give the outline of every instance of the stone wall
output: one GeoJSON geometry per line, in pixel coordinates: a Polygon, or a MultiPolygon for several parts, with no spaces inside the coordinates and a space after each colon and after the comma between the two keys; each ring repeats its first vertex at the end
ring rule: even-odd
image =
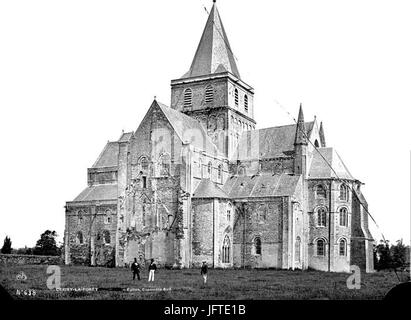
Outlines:
{"type": "Polygon", "coordinates": [[[182,112],[190,110],[191,111],[202,109],[212,106],[225,106],[228,104],[227,99],[227,80],[223,78],[218,80],[211,80],[199,81],[194,83],[174,85],[172,86],[171,97],[171,106],[172,108],[182,112]],[[186,108],[184,106],[184,91],[188,88],[190,88],[192,92],[192,107],[186,108]],[[205,100],[205,91],[207,86],[211,85],[213,89],[213,102],[208,104],[205,100]]]}
{"type": "Polygon", "coordinates": [[[347,200],[341,199],[339,192],[342,181],[322,180],[311,180],[308,185],[308,196],[309,228],[310,232],[309,243],[309,263],[310,267],[320,270],[326,271],[349,272],[351,260],[351,230],[358,230],[358,222],[356,218],[352,219],[352,195],[349,191],[347,200]],[[322,256],[317,255],[317,250],[316,243],[319,238],[326,240],[325,254],[322,256]],[[326,221],[325,226],[318,226],[318,211],[322,208],[326,209],[326,221]],[[340,225],[340,208],[346,208],[348,213],[348,222],[347,226],[340,225]],[[341,239],[346,239],[346,254],[341,256],[339,248],[341,239]],[[325,196],[322,197],[317,194],[317,187],[322,186],[325,190],[325,196]]]}
{"type": "Polygon", "coordinates": [[[124,180],[119,192],[124,198],[124,204],[121,209],[123,216],[123,221],[119,223],[118,240],[119,251],[117,265],[129,264],[136,257],[143,265],[153,257],[159,266],[172,266],[176,263],[175,254],[175,245],[176,221],[178,210],[181,170],[183,165],[181,157],[182,143],[160,108],[155,106],[150,109],[131,140],[128,151],[127,162],[119,166],[119,175],[124,180]],[[167,166],[163,165],[165,155],[168,159],[167,166]],[[146,162],[143,166],[142,158],[146,162]]]}
{"type": "Polygon", "coordinates": [[[98,204],[93,202],[87,205],[71,205],[66,212],[66,232],[68,248],[68,257],[67,264],[84,265],[90,265],[112,266],[114,263],[114,252],[116,236],[117,214],[116,212],[117,208],[115,203],[100,203],[98,204]]]}
{"type": "Polygon", "coordinates": [[[63,264],[63,260],[61,256],[48,256],[30,255],[8,254],[0,254],[0,265],[16,264],[21,265],[37,264],[52,265],[58,265],[63,264]]]}
{"type": "Polygon", "coordinates": [[[256,268],[265,267],[282,268],[283,233],[283,199],[279,196],[278,198],[262,199],[245,204],[245,226],[244,223],[244,216],[243,209],[237,205],[236,215],[234,225],[234,266],[239,267],[243,266],[256,268]],[[261,254],[256,253],[256,238],[261,239],[261,254]]]}
{"type": "Polygon", "coordinates": [[[206,261],[211,267],[213,264],[213,217],[214,213],[213,200],[211,199],[192,199],[192,206],[193,223],[192,227],[193,229],[192,244],[192,263],[195,265],[199,265],[202,261],[206,261]]]}

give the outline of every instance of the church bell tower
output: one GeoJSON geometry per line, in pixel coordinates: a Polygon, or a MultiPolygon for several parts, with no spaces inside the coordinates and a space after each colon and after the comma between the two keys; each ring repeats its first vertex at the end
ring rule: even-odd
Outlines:
{"type": "Polygon", "coordinates": [[[240,134],[244,131],[254,130],[256,123],[254,119],[254,89],[242,80],[236,64],[236,59],[231,48],[218,11],[215,1],[214,2],[190,68],[182,77],[171,81],[171,107],[196,119],[201,123],[221,153],[227,157],[235,150],[240,134]]]}

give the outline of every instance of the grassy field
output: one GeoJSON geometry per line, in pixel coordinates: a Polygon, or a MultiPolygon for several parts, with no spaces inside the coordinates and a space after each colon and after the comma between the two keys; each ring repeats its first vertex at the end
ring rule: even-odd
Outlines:
{"type": "Polygon", "coordinates": [[[208,284],[204,286],[198,269],[171,270],[157,270],[155,283],[147,283],[147,271],[142,271],[142,281],[133,281],[130,270],[121,268],[109,268],[74,266],[61,266],[61,288],[98,288],[98,291],[64,291],[48,290],[46,283],[49,276],[46,272],[48,266],[40,265],[15,266],[0,267],[0,284],[16,298],[21,299],[189,299],[256,299],[260,300],[279,299],[382,299],[389,290],[399,283],[396,275],[392,272],[378,272],[371,274],[361,274],[361,288],[357,290],[347,288],[346,282],[349,274],[312,271],[260,270],[209,270],[209,277],[208,284]],[[17,280],[16,276],[22,272],[27,276],[26,280],[17,280]],[[24,290],[32,290],[36,295],[24,295],[24,290]]]}

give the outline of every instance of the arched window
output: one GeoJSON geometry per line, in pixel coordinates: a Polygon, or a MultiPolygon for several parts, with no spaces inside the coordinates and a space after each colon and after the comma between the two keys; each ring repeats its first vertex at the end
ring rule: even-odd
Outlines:
{"type": "Polygon", "coordinates": [[[83,235],[81,231],[79,231],[78,233],[77,231],[76,239],[76,243],[79,244],[83,244],[83,235]]]}
{"type": "Polygon", "coordinates": [[[317,256],[324,256],[325,254],[325,243],[324,239],[318,239],[316,243],[316,248],[317,256]]]}
{"type": "Polygon", "coordinates": [[[315,147],[318,148],[320,147],[318,140],[316,139],[314,143],[315,147]]]}
{"type": "Polygon", "coordinates": [[[212,103],[214,98],[214,96],[213,87],[210,85],[208,85],[205,90],[205,103],[212,103]]]}
{"type": "Polygon", "coordinates": [[[207,167],[207,171],[209,178],[211,178],[212,168],[212,164],[213,163],[209,162],[207,167]]]}
{"type": "Polygon", "coordinates": [[[238,169],[238,175],[240,176],[244,176],[246,173],[246,168],[244,166],[240,166],[238,169]]]}
{"type": "Polygon", "coordinates": [[[256,237],[254,240],[255,252],[256,255],[261,255],[262,250],[261,241],[260,237],[256,237]]]}
{"type": "Polygon", "coordinates": [[[345,239],[341,239],[339,242],[339,255],[342,256],[346,256],[347,252],[347,243],[345,239]]]}
{"type": "Polygon", "coordinates": [[[222,263],[230,263],[230,240],[228,236],[226,235],[224,239],[222,250],[222,263]]]}
{"type": "Polygon", "coordinates": [[[321,227],[325,227],[326,225],[326,216],[327,218],[326,209],[324,208],[319,208],[317,211],[317,226],[321,227]]]}
{"type": "Polygon", "coordinates": [[[235,90],[235,106],[238,107],[239,101],[239,95],[237,87],[235,90]]]}
{"type": "Polygon", "coordinates": [[[111,222],[111,214],[110,210],[106,210],[105,213],[105,217],[104,217],[105,219],[104,220],[105,224],[110,224],[111,222]]]}
{"type": "Polygon", "coordinates": [[[340,200],[347,201],[348,199],[348,189],[346,185],[345,184],[341,184],[340,189],[340,200]]]}
{"type": "Polygon", "coordinates": [[[298,262],[298,264],[301,260],[301,239],[298,235],[296,238],[295,245],[295,262],[298,262]]]}
{"type": "Polygon", "coordinates": [[[340,216],[340,226],[342,226],[347,227],[348,225],[348,213],[347,208],[343,207],[344,208],[340,208],[339,212],[340,216]]]}
{"type": "Polygon", "coordinates": [[[230,221],[231,219],[232,206],[230,203],[227,208],[227,213],[226,218],[227,216],[227,221],[230,221]]]}
{"type": "Polygon", "coordinates": [[[222,178],[222,165],[220,165],[222,164],[218,165],[218,180],[220,181],[222,178]]]}
{"type": "Polygon", "coordinates": [[[149,165],[147,158],[143,156],[143,158],[142,156],[139,160],[139,164],[140,170],[147,170],[149,165]]]}
{"type": "Polygon", "coordinates": [[[184,107],[191,107],[192,105],[192,90],[189,88],[187,88],[184,92],[184,107]]]}
{"type": "Polygon", "coordinates": [[[246,94],[244,97],[244,109],[247,114],[248,112],[248,97],[246,94]]]}
{"type": "Polygon", "coordinates": [[[84,212],[81,210],[79,210],[78,213],[78,224],[81,224],[83,222],[83,218],[84,212]]]}
{"type": "Polygon", "coordinates": [[[110,232],[108,230],[104,230],[103,233],[103,237],[104,243],[108,244],[112,243],[111,242],[110,232]]]}
{"type": "Polygon", "coordinates": [[[326,190],[323,185],[317,185],[316,190],[316,198],[326,198],[326,190]]]}
{"type": "Polygon", "coordinates": [[[170,172],[170,165],[171,161],[170,160],[170,156],[167,154],[163,154],[160,158],[160,166],[161,170],[160,174],[163,175],[168,175],[170,172]]]}

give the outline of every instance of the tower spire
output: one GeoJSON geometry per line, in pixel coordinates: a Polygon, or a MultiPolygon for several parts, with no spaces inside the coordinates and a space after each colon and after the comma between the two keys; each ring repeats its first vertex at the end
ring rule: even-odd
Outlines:
{"type": "Polygon", "coordinates": [[[301,102],[300,105],[297,123],[296,129],[295,140],[294,145],[305,145],[309,144],[307,142],[304,118],[303,110],[301,102]]]}
{"type": "Polygon", "coordinates": [[[200,41],[191,65],[189,71],[182,78],[187,78],[213,74],[216,73],[229,72],[240,79],[240,75],[236,64],[234,55],[231,48],[217,8],[216,1],[213,0],[213,5],[208,18],[200,41]]]}

